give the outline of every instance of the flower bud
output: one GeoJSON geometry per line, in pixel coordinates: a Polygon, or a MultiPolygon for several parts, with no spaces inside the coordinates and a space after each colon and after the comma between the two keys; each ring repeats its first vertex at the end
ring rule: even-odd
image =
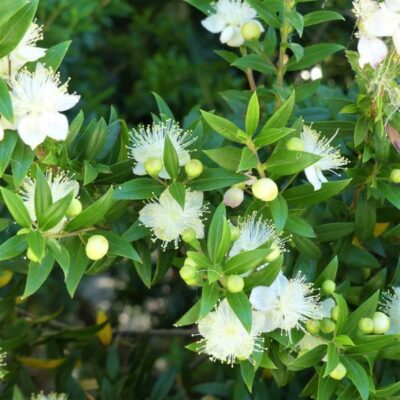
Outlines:
{"type": "Polygon", "coordinates": [[[244,23],[241,28],[241,34],[246,41],[258,40],[260,37],[263,30],[259,23],[255,21],[251,21],[244,23]]]}
{"type": "Polygon", "coordinates": [[[145,161],[144,165],[145,171],[151,176],[156,176],[160,173],[163,168],[163,162],[160,158],[154,157],[150,157],[145,161]]]}
{"type": "Polygon", "coordinates": [[[196,262],[192,259],[188,257],[187,257],[184,262],[184,266],[190,266],[196,268],[197,268],[197,266],[196,262]]]}
{"type": "Polygon", "coordinates": [[[89,259],[94,260],[94,261],[99,260],[104,257],[107,253],[109,248],[109,244],[107,239],[104,236],[100,235],[94,235],[89,238],[85,248],[86,254],[89,259]]]}
{"type": "Polygon", "coordinates": [[[322,284],[322,289],[324,293],[330,295],[334,293],[336,289],[336,285],[334,281],[327,279],[329,280],[325,280],[322,284]]]}
{"type": "Polygon", "coordinates": [[[390,174],[390,178],[389,178],[391,182],[396,183],[400,183],[400,169],[393,169],[390,174]]]}
{"type": "Polygon", "coordinates": [[[40,260],[36,255],[31,248],[32,247],[28,247],[26,255],[28,259],[34,263],[39,263],[40,261],[40,260]]]}
{"type": "Polygon", "coordinates": [[[375,312],[373,316],[374,330],[372,331],[376,334],[383,334],[387,332],[390,328],[390,321],[389,317],[385,314],[381,312],[375,312]]]}
{"type": "Polygon", "coordinates": [[[66,212],[66,216],[70,218],[72,218],[78,215],[82,212],[82,206],[81,202],[77,199],[73,199],[69,207],[66,212]]]}
{"type": "Polygon", "coordinates": [[[185,170],[186,174],[189,179],[193,179],[198,177],[202,174],[203,170],[203,165],[201,161],[194,159],[192,159],[187,162],[185,166],[185,170]]]}
{"type": "Polygon", "coordinates": [[[190,243],[196,240],[196,234],[195,230],[191,228],[188,228],[184,230],[181,236],[183,241],[187,243],[190,243]]]}
{"type": "Polygon", "coordinates": [[[238,207],[243,202],[244,198],[244,191],[238,188],[233,187],[231,188],[225,192],[223,200],[225,205],[234,208],[238,207]]]}
{"type": "Polygon", "coordinates": [[[278,245],[273,244],[271,247],[271,249],[272,251],[266,256],[265,261],[269,263],[271,263],[275,261],[281,255],[281,251],[278,245]]]}
{"type": "Polygon", "coordinates": [[[268,178],[263,178],[258,180],[253,184],[252,189],[253,195],[257,198],[264,201],[273,201],[278,195],[278,188],[275,182],[272,180],[268,178]]]}
{"type": "Polygon", "coordinates": [[[336,324],[332,319],[328,318],[323,318],[322,322],[321,323],[321,331],[326,334],[333,333],[336,327],[336,324]]]}
{"type": "Polygon", "coordinates": [[[233,188],[236,188],[244,190],[246,187],[246,182],[242,182],[232,185],[233,188]]]}
{"type": "Polygon", "coordinates": [[[305,325],[306,330],[311,334],[318,334],[321,328],[321,323],[319,320],[315,320],[311,319],[307,321],[305,325]]]}
{"type": "Polygon", "coordinates": [[[331,316],[332,320],[337,321],[339,317],[339,308],[337,305],[335,306],[331,309],[331,316]]]}
{"type": "Polygon", "coordinates": [[[232,241],[236,241],[240,236],[240,229],[239,227],[232,224],[230,224],[230,228],[231,238],[232,241]]]}
{"type": "Polygon", "coordinates": [[[370,318],[364,317],[366,318],[362,318],[359,322],[359,329],[362,333],[367,334],[369,334],[373,332],[374,330],[374,321],[370,318]]]}
{"type": "Polygon", "coordinates": [[[227,277],[226,286],[229,292],[234,293],[238,293],[242,291],[244,286],[244,282],[243,278],[237,275],[231,275],[227,277]]]}
{"type": "Polygon", "coordinates": [[[305,145],[303,140],[299,138],[295,137],[293,137],[287,141],[286,146],[288,150],[293,151],[303,151],[305,145]]]}
{"type": "Polygon", "coordinates": [[[341,380],[345,377],[347,373],[347,369],[346,368],[340,361],[334,370],[330,372],[329,376],[334,379],[337,380],[341,380]]]}
{"type": "Polygon", "coordinates": [[[11,280],[13,276],[13,272],[10,270],[2,270],[0,273],[0,288],[2,288],[6,286],[11,280]]]}
{"type": "Polygon", "coordinates": [[[196,268],[190,265],[184,265],[184,266],[180,268],[179,273],[181,277],[185,282],[188,280],[196,278],[197,272],[196,273],[196,268]]]}

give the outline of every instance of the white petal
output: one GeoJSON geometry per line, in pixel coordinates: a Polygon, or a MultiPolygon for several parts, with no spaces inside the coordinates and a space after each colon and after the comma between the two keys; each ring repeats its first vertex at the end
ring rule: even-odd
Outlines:
{"type": "Polygon", "coordinates": [[[279,326],[279,321],[275,318],[274,317],[272,312],[268,312],[264,313],[264,317],[265,316],[262,332],[271,332],[278,328],[279,326]]]}
{"type": "Polygon", "coordinates": [[[70,109],[76,105],[79,101],[81,96],[77,95],[64,94],[59,100],[58,104],[57,105],[57,111],[65,111],[70,109]]]}
{"type": "Polygon", "coordinates": [[[199,208],[202,206],[203,202],[204,196],[203,192],[197,191],[195,192],[187,192],[186,195],[185,204],[185,208],[190,208],[195,207],[199,208]]]}
{"type": "Polygon", "coordinates": [[[226,43],[231,40],[234,35],[234,29],[232,26],[228,26],[221,32],[220,39],[221,43],[226,43]]]}
{"type": "Polygon", "coordinates": [[[19,122],[17,127],[18,133],[24,143],[28,145],[34,150],[39,144],[43,143],[46,137],[46,133],[44,131],[43,126],[41,123],[40,116],[36,115],[27,115],[22,117],[19,122]]]}
{"type": "Polygon", "coordinates": [[[358,43],[358,51],[360,54],[359,64],[362,69],[366,64],[370,64],[374,69],[384,60],[388,53],[388,49],[385,43],[381,40],[377,38],[369,38],[362,36],[358,43]]]}
{"type": "Polygon", "coordinates": [[[313,165],[308,167],[304,170],[307,180],[313,185],[315,191],[320,189],[321,187],[321,183],[318,177],[316,168],[313,165]]]}
{"type": "Polygon", "coordinates": [[[245,41],[239,29],[237,28],[235,28],[232,37],[227,41],[227,45],[228,45],[232,47],[240,47],[244,42],[245,41]]]}
{"type": "Polygon", "coordinates": [[[335,301],[331,298],[326,298],[328,299],[323,300],[321,304],[321,310],[320,308],[321,314],[321,318],[330,318],[331,316],[331,312],[332,308],[336,306],[336,305],[335,301]]]}
{"type": "Polygon", "coordinates": [[[400,1],[396,0],[385,0],[385,6],[391,11],[396,13],[400,13],[400,1]]]}
{"type": "Polygon", "coordinates": [[[139,220],[147,227],[151,228],[155,226],[156,224],[156,217],[159,213],[160,207],[158,204],[150,203],[145,206],[139,213],[139,220]]]}
{"type": "Polygon", "coordinates": [[[68,120],[65,115],[55,112],[42,112],[43,123],[45,124],[45,134],[51,138],[60,141],[66,140],[68,133],[68,120]]]}
{"type": "Polygon", "coordinates": [[[258,286],[253,289],[249,299],[254,309],[261,311],[269,311],[272,306],[273,301],[276,299],[277,292],[272,287],[262,286],[258,286]]]}
{"type": "Polygon", "coordinates": [[[31,62],[36,61],[45,56],[46,53],[46,49],[38,47],[30,46],[26,46],[19,50],[18,51],[18,61],[22,62],[22,65],[29,61],[31,62]]]}
{"type": "Polygon", "coordinates": [[[192,219],[192,220],[189,227],[193,229],[196,233],[196,238],[199,239],[203,239],[204,237],[204,226],[202,222],[199,218],[195,219],[192,219]]]}
{"type": "Polygon", "coordinates": [[[136,163],[136,164],[133,169],[133,173],[136,175],[145,175],[148,173],[145,171],[144,164],[142,163],[136,163]]]}
{"type": "Polygon", "coordinates": [[[224,22],[219,16],[215,15],[212,15],[202,20],[201,22],[202,26],[212,33],[217,33],[221,32],[224,28],[224,22]]]}
{"type": "Polygon", "coordinates": [[[385,5],[382,5],[380,9],[364,21],[364,28],[367,33],[374,36],[381,37],[388,37],[395,33],[397,28],[395,23],[396,15],[389,10],[385,5]]]}
{"type": "Polygon", "coordinates": [[[394,45],[396,49],[397,54],[400,55],[400,27],[399,30],[393,35],[393,39],[394,45]]]}
{"type": "Polygon", "coordinates": [[[1,125],[0,126],[0,141],[2,141],[4,137],[4,131],[1,125]]]}
{"type": "Polygon", "coordinates": [[[165,168],[163,168],[159,174],[158,176],[163,179],[171,179],[171,178],[165,168]]]}

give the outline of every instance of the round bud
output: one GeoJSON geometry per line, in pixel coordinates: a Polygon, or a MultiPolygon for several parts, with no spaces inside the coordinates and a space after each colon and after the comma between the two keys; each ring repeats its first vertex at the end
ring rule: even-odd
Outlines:
{"type": "Polygon", "coordinates": [[[179,273],[181,277],[185,282],[188,280],[196,278],[196,268],[190,265],[184,265],[181,269],[180,267],[179,273]]]}
{"type": "Polygon", "coordinates": [[[104,257],[107,253],[109,248],[109,244],[107,239],[104,236],[100,235],[94,235],[89,238],[85,248],[86,254],[89,259],[94,260],[94,261],[99,260],[104,257]]]}
{"type": "Polygon", "coordinates": [[[72,218],[78,215],[82,212],[82,203],[77,199],[73,199],[69,207],[66,212],[66,216],[70,218],[72,218]]]}
{"type": "Polygon", "coordinates": [[[321,322],[318,320],[308,320],[305,325],[306,330],[311,334],[318,334],[321,328],[321,322]]]}
{"type": "Polygon", "coordinates": [[[275,245],[272,245],[271,248],[272,251],[266,256],[265,261],[269,263],[271,263],[275,261],[281,254],[281,250],[280,250],[279,246],[275,245]]]}
{"type": "Polygon", "coordinates": [[[223,200],[225,205],[234,208],[238,207],[243,202],[244,198],[244,193],[242,189],[234,187],[232,187],[225,192],[223,200]]]}
{"type": "Polygon", "coordinates": [[[383,334],[387,332],[390,328],[390,321],[389,317],[385,314],[381,312],[375,312],[372,319],[373,319],[374,328],[373,332],[376,334],[383,334]]]}
{"type": "Polygon", "coordinates": [[[229,292],[234,293],[238,293],[242,291],[244,286],[244,282],[243,278],[237,275],[231,275],[227,277],[226,286],[229,292]]]}
{"type": "Polygon", "coordinates": [[[390,181],[394,183],[400,183],[400,169],[393,169],[390,174],[390,181]]]}
{"type": "Polygon", "coordinates": [[[236,188],[244,190],[246,187],[246,182],[242,182],[235,184],[231,187],[236,188]]]}
{"type": "Polygon", "coordinates": [[[202,174],[203,170],[203,165],[201,161],[194,159],[192,159],[187,162],[185,166],[185,170],[186,174],[189,179],[193,179],[198,177],[202,174]]]}
{"type": "Polygon", "coordinates": [[[337,321],[339,316],[339,308],[338,306],[334,306],[331,310],[331,316],[332,320],[337,321]]]}
{"type": "Polygon", "coordinates": [[[150,157],[145,161],[144,166],[144,168],[147,173],[151,176],[156,176],[160,173],[163,168],[163,162],[160,158],[156,157],[150,157]]]}
{"type": "Polygon", "coordinates": [[[185,283],[189,286],[199,286],[201,285],[201,281],[198,277],[194,277],[196,278],[193,278],[185,280],[185,283]]]}
{"type": "Polygon", "coordinates": [[[258,40],[260,38],[262,31],[262,27],[261,27],[259,22],[254,21],[251,21],[244,23],[241,28],[241,34],[246,41],[258,40]]]}
{"type": "Polygon", "coordinates": [[[305,146],[304,142],[302,139],[295,137],[293,137],[287,141],[286,146],[288,150],[293,151],[303,151],[305,146]]]}
{"type": "Polygon", "coordinates": [[[330,372],[329,376],[334,379],[337,380],[341,380],[345,377],[347,373],[347,369],[346,368],[340,361],[334,370],[330,372]]]}
{"type": "Polygon", "coordinates": [[[336,285],[334,281],[330,280],[325,280],[322,284],[322,289],[324,293],[329,295],[334,293],[336,289],[336,285]]]}
{"type": "Polygon", "coordinates": [[[278,188],[275,182],[272,180],[268,178],[263,178],[258,180],[253,184],[252,189],[253,195],[257,198],[264,201],[273,201],[278,195],[278,188]]]}
{"type": "Polygon", "coordinates": [[[0,288],[2,288],[6,286],[11,280],[13,276],[13,272],[10,270],[2,270],[0,273],[0,288]]]}
{"type": "Polygon", "coordinates": [[[326,334],[333,333],[336,327],[336,323],[331,319],[329,318],[323,318],[321,324],[321,331],[326,334]]]}
{"type": "Polygon", "coordinates": [[[190,266],[194,268],[198,267],[197,266],[196,262],[192,259],[188,257],[187,257],[184,262],[185,267],[186,266],[190,266]]]}
{"type": "Polygon", "coordinates": [[[16,235],[20,235],[27,234],[29,233],[29,229],[25,228],[22,228],[18,230],[16,234],[16,235]]]}
{"type": "Polygon", "coordinates": [[[35,263],[39,263],[40,261],[40,259],[34,254],[33,250],[29,247],[28,247],[26,255],[29,260],[35,263]]]}
{"type": "Polygon", "coordinates": [[[370,318],[364,317],[366,318],[362,318],[359,322],[359,329],[362,333],[367,334],[369,334],[373,332],[374,330],[374,321],[370,318]]]}
{"type": "Polygon", "coordinates": [[[196,234],[195,230],[191,228],[188,228],[184,230],[181,236],[183,241],[187,243],[190,243],[196,240],[196,234]]]}
{"type": "Polygon", "coordinates": [[[239,227],[234,225],[230,224],[230,228],[231,238],[232,241],[236,241],[240,236],[240,234],[241,232],[239,227]]]}

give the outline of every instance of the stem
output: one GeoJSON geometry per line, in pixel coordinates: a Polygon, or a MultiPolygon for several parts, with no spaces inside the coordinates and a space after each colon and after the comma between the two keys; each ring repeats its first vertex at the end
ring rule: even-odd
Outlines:
{"type": "MultiPolygon", "coordinates": [[[[247,68],[245,72],[249,85],[251,91],[256,91],[257,86],[255,81],[253,71],[251,68],[247,68]]],[[[239,48],[242,56],[248,55],[247,54],[247,49],[243,46],[239,48]]]]}

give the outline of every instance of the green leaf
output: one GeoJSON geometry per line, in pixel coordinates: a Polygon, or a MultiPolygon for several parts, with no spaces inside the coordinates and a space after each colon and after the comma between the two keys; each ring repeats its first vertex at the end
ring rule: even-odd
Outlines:
{"type": "Polygon", "coordinates": [[[273,153],[268,159],[265,164],[265,169],[269,172],[277,176],[291,175],[303,171],[307,167],[311,165],[320,160],[320,156],[311,153],[296,151],[291,151],[282,149],[273,153]]]}
{"type": "Polygon", "coordinates": [[[344,17],[340,14],[334,11],[324,10],[320,10],[318,11],[310,12],[304,16],[304,27],[306,27],[318,24],[329,21],[340,20],[344,20],[344,17]]]}
{"type": "Polygon", "coordinates": [[[31,228],[32,222],[28,212],[20,196],[5,188],[0,188],[1,193],[4,201],[9,211],[16,222],[21,226],[27,228],[31,228]]]}
{"type": "Polygon", "coordinates": [[[247,69],[251,69],[255,71],[260,72],[267,75],[271,75],[274,71],[274,68],[269,64],[266,61],[263,57],[257,54],[250,54],[239,58],[232,62],[231,65],[234,66],[243,71],[246,71],[247,69]]]}
{"type": "Polygon", "coordinates": [[[344,190],[350,183],[352,179],[345,179],[347,180],[335,181],[323,183],[321,189],[315,192],[311,184],[300,185],[289,189],[283,193],[283,195],[287,201],[289,205],[293,205],[297,207],[304,207],[319,203],[328,199],[334,196],[344,190]]]}
{"type": "Polygon", "coordinates": [[[212,309],[217,302],[219,298],[219,289],[218,282],[216,282],[211,284],[205,283],[202,289],[202,294],[200,302],[200,306],[199,319],[204,318],[212,309]]]}
{"type": "Polygon", "coordinates": [[[143,200],[148,199],[161,194],[165,189],[163,185],[154,180],[150,178],[137,178],[119,185],[116,189],[114,195],[114,200],[143,200]]]}
{"type": "Polygon", "coordinates": [[[329,263],[321,273],[315,281],[314,285],[316,286],[314,287],[321,287],[323,282],[326,280],[330,280],[335,281],[336,279],[337,272],[338,268],[338,259],[336,255],[329,263]]]}
{"type": "Polygon", "coordinates": [[[400,187],[388,184],[384,182],[380,182],[379,185],[379,190],[387,200],[397,208],[400,209],[400,187]]]}
{"type": "Polygon", "coordinates": [[[250,393],[252,392],[252,388],[255,375],[255,370],[253,366],[250,362],[246,360],[247,361],[241,361],[240,363],[240,367],[241,373],[243,380],[245,383],[247,388],[250,393]]]}
{"type": "Polygon", "coordinates": [[[174,326],[179,327],[193,324],[199,320],[201,301],[198,301],[174,324],[174,326]]]}
{"type": "Polygon", "coordinates": [[[304,48],[304,56],[298,63],[295,57],[291,57],[287,65],[287,71],[296,71],[300,70],[305,69],[325,59],[330,55],[345,48],[341,45],[337,44],[316,44],[304,48]]]}
{"type": "Polygon", "coordinates": [[[356,361],[350,358],[345,357],[341,360],[347,370],[347,376],[353,383],[357,389],[362,399],[363,400],[368,400],[370,391],[370,380],[367,373],[363,367],[356,361]]]}
{"type": "Polygon", "coordinates": [[[72,41],[68,40],[60,43],[47,49],[45,56],[38,60],[47,67],[52,69],[53,71],[57,71],[68,50],[70,45],[71,45],[72,41]]]}
{"type": "Polygon", "coordinates": [[[322,374],[320,374],[318,378],[318,384],[317,395],[316,400],[330,400],[335,390],[336,384],[334,380],[329,377],[324,378],[322,374]]]}
{"type": "Polygon", "coordinates": [[[72,191],[64,197],[52,204],[46,209],[43,211],[39,225],[39,226],[42,231],[46,231],[56,226],[62,219],[65,215],[73,199],[74,195],[73,191],[72,191]]]}
{"type": "Polygon", "coordinates": [[[196,191],[210,191],[223,188],[229,186],[239,183],[247,181],[249,179],[247,176],[243,175],[234,174],[230,172],[223,169],[217,168],[205,168],[201,176],[198,178],[192,181],[187,185],[191,190],[196,191]]]}
{"type": "Polygon", "coordinates": [[[246,295],[243,292],[239,293],[229,293],[229,291],[226,295],[227,300],[230,306],[247,331],[250,332],[252,325],[252,307],[250,302],[246,295]]]}
{"type": "Polygon", "coordinates": [[[26,235],[18,235],[13,237],[12,237],[4,242],[0,245],[0,261],[8,260],[15,257],[24,252],[27,248],[27,240],[26,235]]]}
{"type": "Polygon", "coordinates": [[[333,295],[335,299],[337,307],[338,307],[338,317],[336,323],[336,335],[341,334],[343,328],[347,320],[348,316],[348,310],[347,303],[344,298],[341,294],[334,293],[333,295]]]}
{"type": "Polygon", "coordinates": [[[344,249],[340,252],[339,257],[340,261],[346,264],[356,268],[370,268],[375,269],[380,267],[379,261],[370,253],[364,249],[353,245],[349,244],[344,247],[344,249]]]}
{"type": "Polygon", "coordinates": [[[41,263],[30,263],[28,268],[28,272],[26,284],[24,292],[22,297],[25,298],[30,296],[33,294],[41,287],[48,277],[53,268],[54,264],[54,258],[48,253],[43,259],[41,263]]]}
{"type": "Polygon", "coordinates": [[[167,134],[165,138],[164,148],[164,152],[163,156],[164,160],[164,165],[166,170],[171,178],[175,181],[178,176],[179,170],[179,159],[175,148],[169,136],[167,134]]]}
{"type": "Polygon", "coordinates": [[[400,382],[397,382],[392,384],[378,388],[374,394],[374,398],[381,399],[387,399],[399,393],[400,391],[400,382]]]}
{"type": "Polygon", "coordinates": [[[224,273],[232,275],[232,274],[239,275],[243,274],[265,263],[265,257],[272,251],[269,249],[257,249],[249,251],[242,252],[230,258],[226,263],[224,267],[224,273]]]}
{"type": "Polygon", "coordinates": [[[354,137],[354,143],[356,147],[366,140],[369,130],[369,119],[365,117],[360,117],[357,121],[355,126],[354,137]]]}
{"type": "Polygon", "coordinates": [[[323,358],[326,353],[326,349],[325,345],[320,345],[307,351],[299,356],[292,362],[288,364],[288,370],[294,371],[298,371],[315,365],[323,358]]]}
{"type": "Polygon", "coordinates": [[[5,135],[2,141],[0,141],[0,177],[2,177],[5,171],[9,164],[17,142],[17,135],[14,133],[10,133],[5,135]]]}
{"type": "Polygon", "coordinates": [[[301,236],[311,238],[315,237],[315,234],[313,228],[307,221],[300,217],[296,215],[289,215],[285,226],[285,230],[298,235],[301,236]]]}
{"type": "Polygon", "coordinates": [[[279,128],[265,128],[265,125],[256,137],[255,136],[254,143],[257,148],[259,148],[274,143],[295,131],[296,129],[283,127],[279,128]]]}
{"type": "Polygon", "coordinates": [[[107,124],[103,117],[99,119],[90,129],[85,130],[84,135],[80,136],[84,141],[80,143],[81,148],[80,148],[77,156],[80,157],[83,152],[86,160],[91,160],[95,159],[101,152],[107,140],[107,124]]]}
{"type": "Polygon", "coordinates": [[[230,146],[225,146],[227,147],[222,147],[214,149],[204,150],[203,151],[211,160],[221,167],[225,169],[233,172],[237,171],[241,158],[242,150],[236,147],[230,146]]]}
{"type": "Polygon", "coordinates": [[[163,99],[161,96],[154,92],[152,92],[152,93],[155,98],[159,111],[159,112],[161,119],[169,119],[174,120],[175,118],[171,110],[167,104],[163,99]]]}
{"type": "Polygon", "coordinates": [[[13,111],[11,97],[9,93],[8,88],[5,82],[1,79],[0,80],[0,116],[2,116],[7,120],[11,122],[12,122],[14,117],[13,115],[13,111]]]}
{"type": "Polygon", "coordinates": [[[246,128],[246,132],[249,137],[252,137],[256,130],[259,122],[260,114],[260,107],[257,95],[257,94],[256,90],[251,97],[249,102],[248,105],[246,116],[245,124],[246,128]]]}
{"type": "Polygon", "coordinates": [[[317,259],[321,257],[321,252],[318,246],[313,242],[310,239],[303,237],[295,235],[293,238],[294,243],[297,250],[305,256],[312,259],[317,259]]]}
{"type": "Polygon", "coordinates": [[[78,285],[82,278],[86,270],[89,261],[85,253],[85,246],[79,238],[73,238],[68,244],[68,249],[70,254],[73,254],[73,258],[67,273],[66,281],[67,289],[72,299],[74,295],[78,285]]]}
{"type": "Polygon", "coordinates": [[[222,136],[231,141],[241,143],[245,143],[247,137],[245,132],[240,129],[233,123],[223,118],[205,111],[201,110],[201,114],[210,127],[222,136]]]}
{"type": "Polygon", "coordinates": [[[355,216],[355,228],[358,239],[365,240],[372,238],[374,230],[376,223],[376,206],[374,200],[371,199],[367,199],[365,194],[361,194],[357,201],[356,211],[355,216]]]}
{"type": "Polygon", "coordinates": [[[42,215],[45,210],[47,210],[52,203],[53,202],[52,195],[48,182],[45,176],[39,167],[40,166],[36,166],[35,181],[34,204],[36,217],[40,226],[44,221],[42,215]]]}
{"type": "Polygon", "coordinates": [[[240,162],[238,167],[237,172],[246,171],[252,169],[256,167],[258,163],[258,158],[256,154],[251,151],[248,147],[244,147],[242,151],[240,162]]]}
{"type": "Polygon", "coordinates": [[[98,171],[86,160],[84,162],[84,180],[83,184],[84,186],[92,182],[96,179],[98,175],[98,171]]]}
{"type": "Polygon", "coordinates": [[[17,141],[17,143],[11,160],[12,174],[13,179],[15,187],[18,187],[22,181],[26,176],[35,156],[35,154],[30,147],[26,145],[21,141],[17,141]]]}
{"type": "Polygon", "coordinates": [[[185,195],[186,191],[185,187],[182,183],[178,182],[174,182],[173,184],[169,185],[168,190],[169,192],[182,208],[184,208],[185,204],[185,195]]]}
{"type": "Polygon", "coordinates": [[[0,2],[0,27],[6,22],[14,15],[24,6],[28,3],[28,0],[13,0],[11,1],[4,1],[0,2]]]}
{"type": "Polygon", "coordinates": [[[31,231],[28,235],[28,243],[29,247],[35,256],[38,258],[39,262],[41,262],[45,254],[45,245],[46,247],[45,241],[41,233],[37,231],[31,231]]]}
{"type": "Polygon", "coordinates": [[[282,230],[285,226],[288,216],[288,208],[287,203],[283,196],[280,194],[278,194],[277,198],[274,200],[268,203],[276,229],[279,231],[282,230]]]}
{"type": "Polygon", "coordinates": [[[327,360],[327,362],[323,376],[323,377],[327,377],[336,367],[339,363],[339,352],[335,344],[331,342],[332,343],[328,343],[327,360]]]}
{"type": "Polygon", "coordinates": [[[332,241],[334,241],[340,238],[348,236],[355,231],[355,224],[352,222],[338,222],[336,223],[331,223],[320,225],[315,228],[315,232],[317,233],[318,238],[321,243],[332,241]]]}
{"type": "Polygon", "coordinates": [[[215,264],[217,264],[221,262],[229,248],[231,244],[230,228],[226,219],[226,212],[224,203],[221,203],[218,207],[214,213],[210,226],[207,241],[207,249],[210,260],[215,264]]]}
{"type": "Polygon", "coordinates": [[[94,225],[102,220],[107,213],[110,209],[114,202],[113,197],[113,191],[112,186],[103,196],[81,212],[78,216],[73,219],[66,225],[65,230],[70,232],[85,228],[94,225]]]}
{"type": "Polygon", "coordinates": [[[295,102],[295,92],[294,90],[288,98],[272,116],[266,123],[262,128],[261,133],[265,130],[272,128],[280,128],[285,126],[292,114],[295,102]]]}
{"type": "Polygon", "coordinates": [[[109,244],[109,248],[108,255],[111,256],[118,256],[127,258],[141,263],[142,261],[138,253],[128,241],[122,237],[112,232],[100,230],[95,232],[104,236],[108,240],[109,244]]]}
{"type": "Polygon", "coordinates": [[[303,33],[304,25],[304,17],[294,9],[292,9],[292,10],[286,13],[286,17],[291,25],[293,26],[299,35],[301,37],[303,33]]]}
{"type": "Polygon", "coordinates": [[[249,276],[245,278],[245,286],[246,292],[257,286],[270,286],[274,282],[278,275],[280,271],[283,264],[284,257],[282,254],[278,259],[271,263],[265,268],[253,273],[249,276]]]}
{"type": "Polygon", "coordinates": [[[60,266],[64,272],[64,276],[66,277],[69,269],[70,267],[70,256],[67,249],[56,240],[54,239],[50,239],[45,242],[50,253],[55,260],[60,266]]]}
{"type": "Polygon", "coordinates": [[[38,0],[32,0],[21,8],[7,21],[2,25],[1,30],[2,34],[0,37],[0,58],[4,57],[8,54],[16,47],[23,37],[30,26],[36,11],[38,3],[38,0]]]}
{"type": "Polygon", "coordinates": [[[141,262],[138,262],[134,260],[134,264],[136,271],[143,282],[147,288],[151,288],[152,280],[152,263],[150,250],[147,246],[140,242],[136,243],[136,247],[140,256],[141,262]]]}
{"type": "Polygon", "coordinates": [[[292,51],[294,55],[297,62],[301,60],[301,59],[304,55],[304,47],[296,43],[290,42],[292,43],[288,43],[288,46],[292,51]]]}

